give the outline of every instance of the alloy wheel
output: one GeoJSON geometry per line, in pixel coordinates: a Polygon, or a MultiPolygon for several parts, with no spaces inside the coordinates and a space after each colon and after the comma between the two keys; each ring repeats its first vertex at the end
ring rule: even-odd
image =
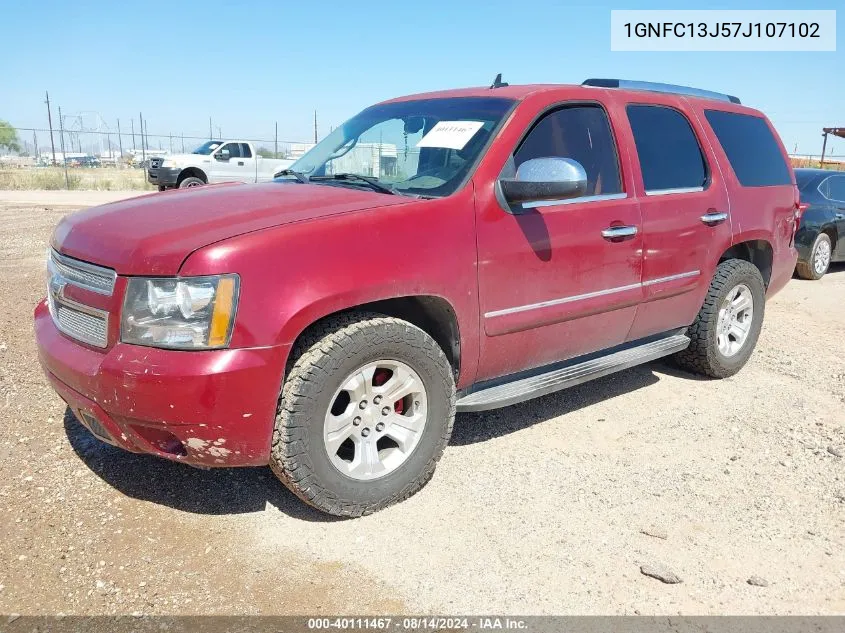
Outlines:
{"type": "Polygon", "coordinates": [[[379,360],[363,366],[346,377],[332,399],[325,417],[323,438],[326,451],[334,467],[346,476],[359,481],[376,479],[385,476],[402,465],[414,451],[424,430],[427,418],[427,397],[425,387],[419,375],[405,363],[393,360],[379,360]]]}

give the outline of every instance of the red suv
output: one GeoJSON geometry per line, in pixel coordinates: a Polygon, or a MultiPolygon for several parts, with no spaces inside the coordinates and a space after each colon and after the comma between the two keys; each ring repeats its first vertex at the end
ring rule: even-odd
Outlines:
{"type": "Polygon", "coordinates": [[[782,144],[766,117],[725,95],[660,84],[591,80],[580,86],[508,86],[504,84],[404,97],[370,107],[340,126],[269,184],[220,186],[153,194],[72,214],[57,226],[49,249],[49,296],[35,308],[35,329],[41,362],[54,388],[94,436],[125,449],[201,466],[270,466],[289,488],[310,505],[336,515],[362,515],[409,497],[426,483],[449,440],[455,413],[507,406],[669,354],[690,371],[720,378],[734,374],[747,362],[760,334],[766,299],[786,285],[796,265],[797,187],[782,144]]]}

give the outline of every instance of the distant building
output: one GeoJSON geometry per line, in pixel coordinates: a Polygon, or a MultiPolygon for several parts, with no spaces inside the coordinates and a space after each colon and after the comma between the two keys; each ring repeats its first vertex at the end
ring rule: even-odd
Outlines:
{"type": "MultiPolygon", "coordinates": [[[[348,172],[377,177],[397,177],[397,149],[395,144],[385,143],[358,143],[347,153],[331,161],[327,166],[331,173],[343,173],[348,172]]],[[[300,158],[309,150],[315,146],[313,144],[301,143],[293,143],[290,147],[290,158],[296,160],[300,158]]]]}

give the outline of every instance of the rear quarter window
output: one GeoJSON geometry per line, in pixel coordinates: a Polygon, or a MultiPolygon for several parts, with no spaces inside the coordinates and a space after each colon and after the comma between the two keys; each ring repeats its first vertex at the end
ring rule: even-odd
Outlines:
{"type": "Polygon", "coordinates": [[[786,185],[791,185],[789,170],[779,145],[766,121],[762,118],[756,116],[716,110],[705,110],[705,115],[727,156],[733,170],[740,184],[745,187],[756,187],[786,185]]]}

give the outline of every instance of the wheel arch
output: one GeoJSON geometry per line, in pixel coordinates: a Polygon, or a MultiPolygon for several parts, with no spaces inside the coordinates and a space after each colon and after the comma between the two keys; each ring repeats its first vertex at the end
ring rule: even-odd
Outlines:
{"type": "Polygon", "coordinates": [[[821,228],[820,233],[825,233],[830,238],[831,242],[831,250],[835,250],[837,245],[838,239],[838,233],[837,226],[831,223],[825,225],[821,228]]]}
{"type": "Polygon", "coordinates": [[[189,167],[182,170],[179,174],[177,181],[177,186],[188,177],[196,177],[202,179],[207,185],[208,181],[207,176],[203,170],[197,167],[189,167]]]}
{"type": "Polygon", "coordinates": [[[755,239],[747,239],[733,244],[720,256],[717,265],[729,259],[738,259],[747,261],[757,267],[763,279],[765,288],[768,288],[772,275],[774,256],[774,251],[771,243],[767,239],[757,238],[755,239]]]}
{"type": "Polygon", "coordinates": [[[435,295],[422,294],[378,299],[341,308],[329,309],[312,306],[308,309],[300,312],[295,320],[299,322],[294,333],[288,328],[285,338],[292,341],[291,351],[286,363],[286,373],[295,360],[295,352],[298,342],[313,328],[318,326],[323,320],[342,314],[361,312],[373,312],[407,321],[418,327],[430,335],[443,351],[452,367],[455,378],[461,373],[461,330],[455,308],[445,297],[435,295]]]}

